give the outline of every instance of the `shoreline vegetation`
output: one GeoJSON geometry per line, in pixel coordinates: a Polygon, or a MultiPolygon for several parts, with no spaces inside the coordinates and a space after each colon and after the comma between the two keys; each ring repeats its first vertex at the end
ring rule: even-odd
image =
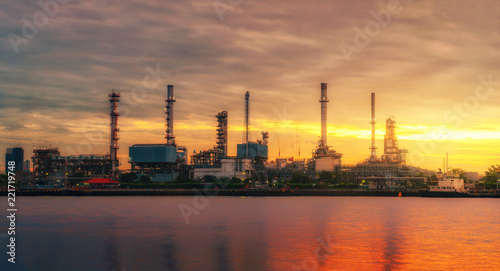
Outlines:
{"type": "MultiPolygon", "coordinates": [[[[179,188],[175,189],[169,188],[130,188],[110,189],[92,189],[88,188],[82,189],[37,189],[21,188],[16,190],[16,196],[194,196],[213,197],[224,196],[247,197],[253,197],[268,196],[272,197],[293,196],[350,196],[373,197],[421,197],[421,190],[411,189],[364,189],[360,188],[354,189],[291,189],[284,188],[276,189],[261,189],[247,188],[243,189],[193,188],[189,189],[185,188],[179,188]]],[[[464,193],[461,197],[500,198],[500,190],[476,190],[468,193],[464,193]]],[[[3,188],[0,191],[0,196],[7,196],[8,191],[3,188]]]]}

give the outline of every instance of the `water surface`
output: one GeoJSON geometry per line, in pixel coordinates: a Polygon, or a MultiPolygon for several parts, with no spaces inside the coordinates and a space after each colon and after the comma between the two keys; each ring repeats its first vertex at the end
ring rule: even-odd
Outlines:
{"type": "MultiPolygon", "coordinates": [[[[7,263],[4,251],[0,270],[113,270],[122,271],[145,270],[387,270],[500,270],[500,201],[496,199],[455,199],[356,197],[224,197],[204,199],[189,197],[18,197],[17,230],[17,256],[15,265],[7,263]],[[186,221],[179,208],[194,212],[186,221]]],[[[2,210],[2,231],[7,232],[6,211],[2,210]]],[[[2,247],[7,240],[2,239],[2,247]]]]}

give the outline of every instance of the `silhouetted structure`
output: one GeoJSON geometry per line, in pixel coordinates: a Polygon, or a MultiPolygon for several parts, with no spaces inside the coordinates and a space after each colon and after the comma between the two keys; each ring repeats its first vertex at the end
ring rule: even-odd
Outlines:
{"type": "Polygon", "coordinates": [[[23,164],[24,158],[24,151],[23,149],[19,147],[14,147],[16,148],[8,148],[6,149],[5,162],[5,172],[6,172],[10,171],[8,170],[9,164],[8,166],[9,161],[14,161],[15,163],[15,172],[22,171],[24,170],[23,164]]]}
{"type": "Polygon", "coordinates": [[[119,138],[118,133],[119,129],[118,124],[118,119],[119,113],[117,107],[118,103],[120,100],[120,94],[114,92],[109,95],[110,109],[111,125],[110,123],[111,128],[110,135],[110,157],[112,165],[112,169],[111,176],[112,179],[116,180],[118,176],[119,166],[119,161],[117,153],[118,149],[118,142],[119,138]]]}

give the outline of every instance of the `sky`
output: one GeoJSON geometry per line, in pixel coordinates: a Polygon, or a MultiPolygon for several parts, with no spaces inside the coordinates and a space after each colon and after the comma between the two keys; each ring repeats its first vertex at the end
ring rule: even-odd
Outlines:
{"type": "MultiPolygon", "coordinates": [[[[117,1],[41,0],[42,6],[35,1],[1,1],[0,15],[0,154],[10,147],[24,147],[26,160],[31,156],[33,147],[58,147],[62,155],[81,154],[105,154],[109,152],[109,104],[107,95],[113,89],[121,93],[119,154],[122,169],[129,168],[128,147],[134,144],[165,143],[165,94],[167,84],[175,85],[174,130],[177,144],[188,147],[189,154],[215,146],[216,113],[226,110],[229,116],[229,155],[236,155],[236,144],[242,142],[245,90],[251,94],[250,110],[251,140],[258,140],[265,129],[270,135],[269,154],[272,159],[278,156],[301,158],[309,158],[320,136],[320,83],[328,83],[328,144],[343,155],[342,164],[354,164],[370,156],[370,92],[376,93],[376,116],[377,154],[382,155],[386,118],[395,117],[400,146],[408,149],[408,164],[434,170],[440,169],[447,151],[451,167],[483,172],[491,165],[500,163],[500,106],[500,67],[498,63],[500,56],[500,0],[469,1],[383,0],[366,1],[232,0],[159,0],[117,1]]],[[[3,170],[5,155],[1,154],[0,166],[3,170]]]]}

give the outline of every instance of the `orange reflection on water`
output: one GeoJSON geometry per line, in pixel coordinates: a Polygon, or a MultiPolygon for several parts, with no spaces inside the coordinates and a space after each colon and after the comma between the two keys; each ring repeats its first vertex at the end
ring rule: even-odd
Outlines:
{"type": "Polygon", "coordinates": [[[209,198],[206,205],[186,223],[178,208],[181,203],[194,206],[192,197],[90,197],[86,198],[24,198],[20,219],[24,224],[19,233],[27,243],[20,243],[21,251],[33,270],[45,265],[47,255],[40,255],[37,251],[64,251],[65,255],[51,262],[51,271],[72,264],[87,264],[87,270],[115,269],[138,270],[373,270],[500,270],[500,212],[498,199],[442,199],[420,198],[334,197],[267,197],[241,198],[231,197],[209,198]],[[74,253],[76,245],[84,253],[74,253]]]}

